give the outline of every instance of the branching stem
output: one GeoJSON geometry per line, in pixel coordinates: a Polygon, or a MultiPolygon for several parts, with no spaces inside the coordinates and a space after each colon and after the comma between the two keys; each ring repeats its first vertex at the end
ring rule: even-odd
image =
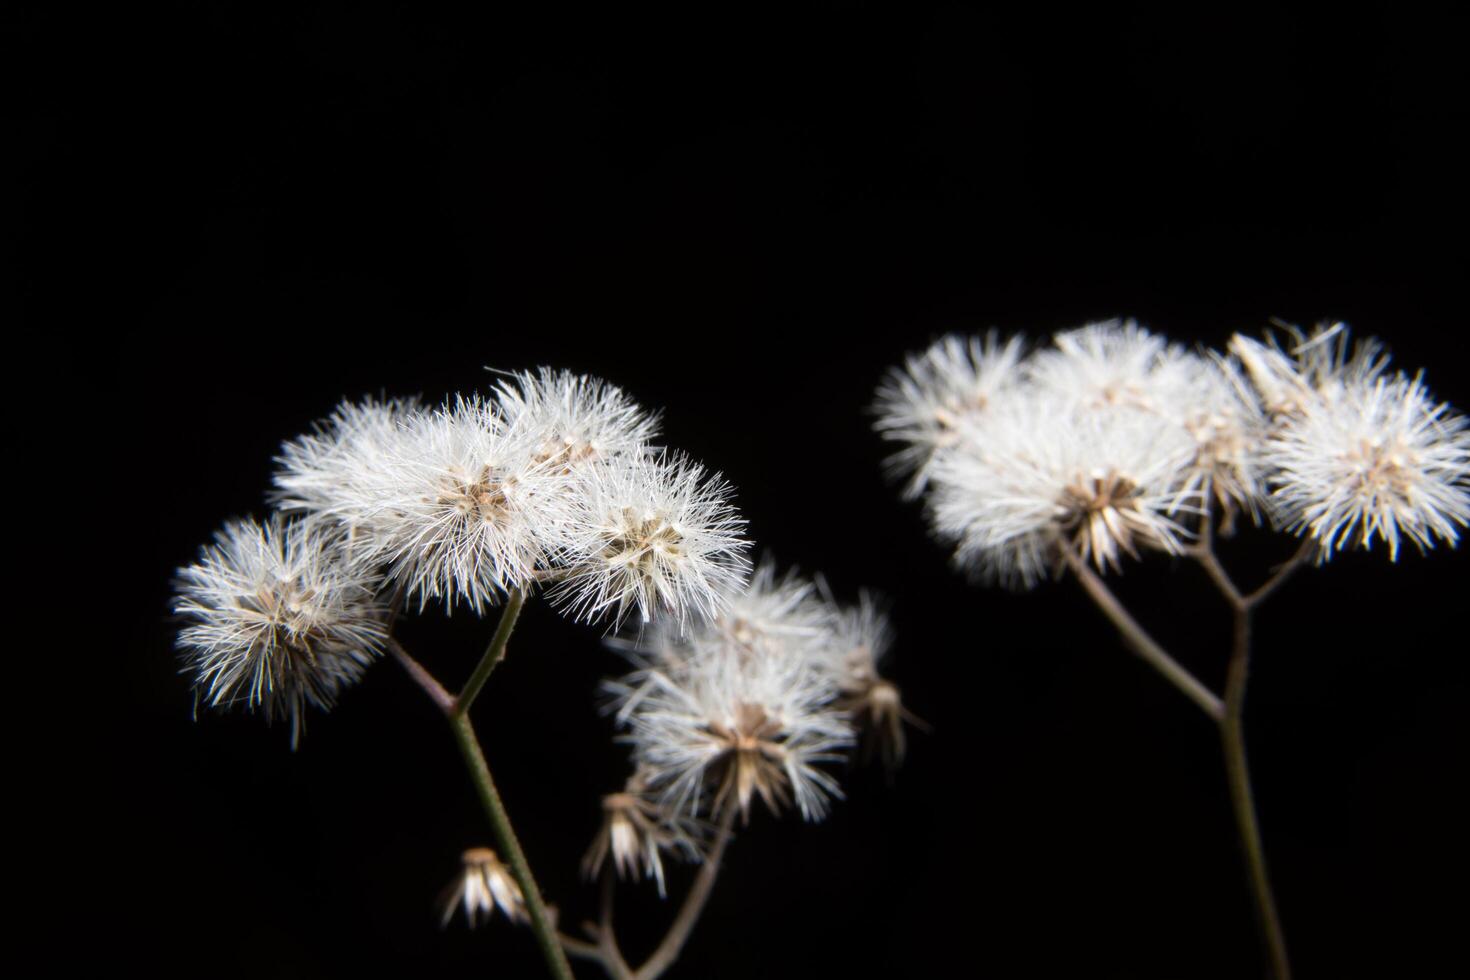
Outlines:
{"type": "Polygon", "coordinates": [[[573,975],[560,940],[495,784],[474,729],[466,711],[502,656],[525,595],[517,589],[511,595],[495,635],[465,689],[458,698],[451,697],[440,683],[394,640],[389,640],[388,649],[410,676],[429,696],[445,715],[490,823],[498,847],[522,891],[530,924],[552,976],[558,980],[573,980],[573,975]]]}
{"type": "Polygon", "coordinates": [[[1157,643],[1132,616],[1069,542],[1064,540],[1060,544],[1062,555],[1083,588],[1098,607],[1111,621],[1132,650],[1200,707],[1207,715],[1218,722],[1225,716],[1223,702],[1157,643]]]}

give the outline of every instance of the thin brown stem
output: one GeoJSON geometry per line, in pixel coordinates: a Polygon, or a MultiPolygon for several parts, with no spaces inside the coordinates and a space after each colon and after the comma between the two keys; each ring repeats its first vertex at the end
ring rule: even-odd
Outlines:
{"type": "Polygon", "coordinates": [[[1197,560],[1212,582],[1234,608],[1239,608],[1244,605],[1245,600],[1242,594],[1220,562],[1213,548],[1212,517],[1207,513],[1202,520],[1198,543],[1188,552],[1197,560]]]}
{"type": "Polygon", "coordinates": [[[724,852],[731,837],[736,807],[727,807],[718,826],[715,840],[685,898],[680,910],[665,936],[653,953],[634,973],[635,980],[652,980],[662,975],[677,958],[704,909],[718,873],[724,852]]]}
{"type": "Polygon", "coordinates": [[[1224,706],[1221,700],[1163,649],[1131,615],[1101,579],[1079,555],[1069,542],[1061,541],[1060,546],[1062,555],[1087,594],[1112,623],[1132,650],[1194,702],[1209,716],[1218,721],[1224,716],[1224,706]]]}
{"type": "Polygon", "coordinates": [[[1248,678],[1251,646],[1251,610],[1246,603],[1235,610],[1233,647],[1227,674],[1224,715],[1220,722],[1222,742],[1232,805],[1247,865],[1258,922],[1271,966],[1273,980],[1290,980],[1290,969],[1284,935],[1269,879],[1247,762],[1243,726],[1243,710],[1248,678]]]}
{"type": "Polygon", "coordinates": [[[386,649],[403,667],[409,675],[428,695],[439,708],[447,714],[453,710],[454,698],[422,665],[405,651],[396,639],[390,636],[386,644],[386,649]]]}
{"type": "Polygon", "coordinates": [[[1301,546],[1293,557],[1276,569],[1274,573],[1264,584],[1244,598],[1244,604],[1249,608],[1253,608],[1272,594],[1298,570],[1312,558],[1318,547],[1317,542],[1309,537],[1304,539],[1301,546]]]}

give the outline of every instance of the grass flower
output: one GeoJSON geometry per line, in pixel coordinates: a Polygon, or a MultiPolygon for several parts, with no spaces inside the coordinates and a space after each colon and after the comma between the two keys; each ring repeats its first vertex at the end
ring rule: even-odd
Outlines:
{"type": "Polygon", "coordinates": [[[339,536],[276,516],[263,525],[248,520],[228,523],[193,565],[180,569],[174,612],[188,621],[177,636],[186,671],[192,674],[197,699],[215,708],[241,703],[249,710],[261,709],[269,723],[282,716],[290,721],[293,749],[303,729],[306,705],[329,710],[343,689],[356,682],[387,640],[382,611],[374,597],[379,579],[344,560],[339,536]]]}

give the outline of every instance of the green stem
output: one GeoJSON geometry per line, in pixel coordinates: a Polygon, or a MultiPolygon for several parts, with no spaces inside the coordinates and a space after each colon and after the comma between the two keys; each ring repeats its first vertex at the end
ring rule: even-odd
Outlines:
{"type": "Polygon", "coordinates": [[[453,717],[461,717],[465,715],[499,662],[503,659],[507,644],[525,600],[525,591],[519,587],[510,591],[495,632],[487,649],[456,700],[452,713],[453,717]]]}
{"type": "Polygon", "coordinates": [[[1290,980],[1291,974],[1285,940],[1267,870],[1247,761],[1243,727],[1243,711],[1248,677],[1251,645],[1251,611],[1248,604],[1242,603],[1235,608],[1233,648],[1227,674],[1224,715],[1220,722],[1223,750],[1232,805],[1246,861],[1258,922],[1275,980],[1290,980]]]}
{"type": "Polygon", "coordinates": [[[551,974],[559,980],[573,980],[573,974],[541,895],[497,789],[469,718],[461,713],[450,715],[451,728],[489,820],[500,851],[506,858],[523,894],[532,929],[541,948],[551,974]]]}

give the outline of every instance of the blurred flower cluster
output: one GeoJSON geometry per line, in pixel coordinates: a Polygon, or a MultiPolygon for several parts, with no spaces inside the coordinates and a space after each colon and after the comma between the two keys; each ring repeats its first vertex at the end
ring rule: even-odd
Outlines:
{"type": "Polygon", "coordinates": [[[1352,346],[1342,323],[1270,335],[1263,341],[1236,334],[1224,352],[1188,350],[1131,322],[1108,321],[1057,334],[1049,345],[1027,354],[1020,339],[946,337],[893,371],[877,393],[878,430],[901,447],[888,464],[907,480],[906,495],[924,498],[934,534],[955,547],[956,562],[983,581],[1028,588],[1058,564],[1058,548],[1068,547],[1103,572],[1150,549],[1178,555],[1196,537],[1204,514],[1216,515],[1221,533],[1229,535],[1240,515],[1313,540],[1319,561],[1346,547],[1385,543],[1394,559],[1403,538],[1426,550],[1438,540],[1454,543],[1470,518],[1470,431],[1464,418],[1433,398],[1420,377],[1392,371],[1381,345],[1371,340],[1352,346]]]}

